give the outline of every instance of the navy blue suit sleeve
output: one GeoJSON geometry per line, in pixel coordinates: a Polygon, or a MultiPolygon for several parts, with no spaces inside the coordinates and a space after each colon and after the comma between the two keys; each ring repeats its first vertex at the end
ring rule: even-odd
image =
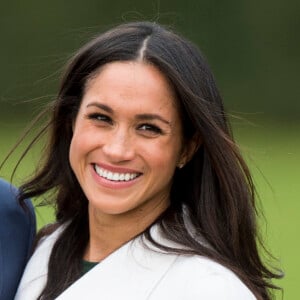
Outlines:
{"type": "Polygon", "coordinates": [[[25,202],[27,209],[23,209],[18,203],[17,198],[18,190],[8,183],[1,179],[0,180],[0,271],[0,299],[7,300],[14,299],[14,296],[25,266],[30,254],[36,231],[36,224],[34,210],[33,206],[30,200],[26,200],[25,202]]]}

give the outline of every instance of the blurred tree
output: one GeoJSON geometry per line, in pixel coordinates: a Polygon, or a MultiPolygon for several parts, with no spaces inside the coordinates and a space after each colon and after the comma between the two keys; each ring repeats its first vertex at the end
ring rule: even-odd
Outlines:
{"type": "Polygon", "coordinates": [[[298,34],[300,27],[299,14],[300,2],[296,0],[239,1],[235,0],[222,1],[202,0],[183,1],[179,0],[151,1],[123,0],[109,1],[105,0],[71,1],[53,1],[49,2],[32,0],[24,1],[3,1],[0,5],[0,34],[1,38],[0,57],[1,66],[0,83],[0,117],[9,116],[18,112],[22,115],[35,114],[41,105],[54,97],[62,68],[70,55],[92,36],[98,32],[121,22],[146,19],[170,25],[198,44],[208,59],[215,73],[229,110],[250,114],[257,113],[257,117],[272,118],[298,118],[300,114],[298,79],[299,59],[299,41],[298,34]]]}

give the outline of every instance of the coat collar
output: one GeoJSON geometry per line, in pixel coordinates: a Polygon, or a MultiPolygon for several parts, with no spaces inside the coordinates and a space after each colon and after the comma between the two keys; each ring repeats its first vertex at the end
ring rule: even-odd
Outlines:
{"type": "MultiPolygon", "coordinates": [[[[92,300],[105,299],[137,299],[141,300],[149,298],[152,292],[175,262],[178,255],[167,253],[155,247],[141,235],[125,244],[113,253],[75,282],[57,298],[57,300],[86,299],[92,300]]],[[[64,225],[43,240],[28,263],[24,273],[16,295],[15,300],[29,300],[36,299],[40,294],[46,284],[49,258],[54,244],[64,229],[64,225]]],[[[164,238],[158,225],[154,225],[150,232],[152,237],[156,242],[169,247],[178,248],[178,245],[164,238]]]]}
{"type": "MultiPolygon", "coordinates": [[[[87,299],[91,300],[102,299],[148,299],[154,289],[174,263],[176,261],[177,255],[166,253],[152,245],[141,237],[139,237],[127,243],[110,255],[100,263],[78,280],[59,296],[56,300],[87,299]]],[[[158,226],[154,226],[151,230],[151,236],[157,241],[166,246],[175,246],[172,242],[166,240],[162,236],[158,226]]]]}

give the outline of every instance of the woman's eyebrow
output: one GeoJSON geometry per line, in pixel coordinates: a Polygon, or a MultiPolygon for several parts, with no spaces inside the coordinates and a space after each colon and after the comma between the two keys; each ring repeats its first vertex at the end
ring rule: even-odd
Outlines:
{"type": "Polygon", "coordinates": [[[150,114],[144,113],[146,114],[140,114],[136,115],[136,119],[139,120],[149,120],[147,121],[155,120],[159,120],[168,125],[171,126],[171,122],[165,119],[159,115],[157,114],[150,114]]]}
{"type": "Polygon", "coordinates": [[[92,102],[86,105],[88,106],[85,107],[89,107],[94,106],[103,110],[107,112],[112,114],[113,113],[113,109],[110,107],[104,104],[97,102],[92,102]]]}
{"type": "MultiPolygon", "coordinates": [[[[136,115],[136,119],[142,121],[142,120],[145,121],[159,120],[164,123],[170,126],[171,126],[171,122],[165,119],[161,116],[157,114],[147,113],[143,113],[145,114],[140,114],[136,115]]],[[[90,107],[94,106],[107,112],[111,114],[115,113],[114,112],[112,108],[107,105],[103,104],[99,102],[92,102],[86,105],[88,106],[85,107],[90,107]]]]}

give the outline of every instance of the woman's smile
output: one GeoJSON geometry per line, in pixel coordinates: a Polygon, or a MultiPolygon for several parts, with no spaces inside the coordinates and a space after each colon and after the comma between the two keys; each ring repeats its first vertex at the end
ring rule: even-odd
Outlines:
{"type": "Polygon", "coordinates": [[[113,172],[94,164],[94,168],[97,174],[101,177],[107,179],[107,180],[116,182],[123,181],[131,181],[141,175],[141,173],[125,172],[122,173],[118,172],[113,172]]]}
{"type": "Polygon", "coordinates": [[[92,164],[92,170],[93,176],[97,184],[101,185],[102,187],[115,190],[114,192],[118,189],[122,189],[130,187],[134,185],[139,177],[142,176],[142,173],[127,169],[123,168],[117,168],[106,165],[101,164],[101,166],[98,164],[92,164]]]}

